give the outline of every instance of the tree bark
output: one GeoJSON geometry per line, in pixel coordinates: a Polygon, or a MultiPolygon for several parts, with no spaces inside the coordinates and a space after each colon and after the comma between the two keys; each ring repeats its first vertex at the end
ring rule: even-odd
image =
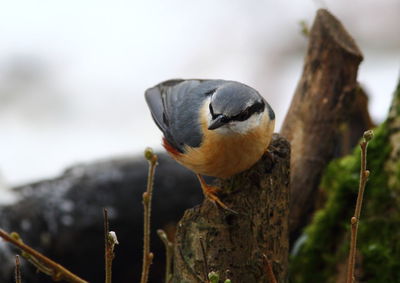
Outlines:
{"type": "Polygon", "coordinates": [[[349,107],[349,113],[346,121],[339,126],[340,142],[338,150],[335,150],[335,154],[334,158],[341,157],[349,154],[353,151],[354,147],[358,145],[362,136],[365,131],[376,127],[371,118],[368,109],[368,95],[361,86],[358,86],[355,95],[354,101],[349,107]]]}
{"type": "Polygon", "coordinates": [[[207,274],[211,271],[219,272],[221,282],[228,278],[235,282],[269,282],[267,267],[264,260],[263,255],[267,256],[272,265],[275,276],[279,282],[285,282],[287,278],[288,256],[289,247],[288,238],[289,181],[290,147],[287,141],[278,135],[274,135],[268,154],[264,155],[260,161],[250,169],[227,180],[218,180],[221,191],[220,197],[223,202],[239,214],[234,214],[217,207],[206,199],[201,205],[186,211],[178,226],[175,242],[174,273],[173,282],[205,282],[207,274]]]}
{"type": "Polygon", "coordinates": [[[291,243],[296,239],[307,222],[313,210],[321,177],[326,165],[333,157],[338,149],[340,125],[349,118],[349,110],[353,102],[357,88],[356,81],[358,66],[362,59],[362,54],[353,39],[338,20],[326,10],[320,9],[317,14],[309,36],[309,44],[302,76],[281,130],[281,135],[288,139],[292,146],[291,169],[291,195],[289,224],[291,243]]]}

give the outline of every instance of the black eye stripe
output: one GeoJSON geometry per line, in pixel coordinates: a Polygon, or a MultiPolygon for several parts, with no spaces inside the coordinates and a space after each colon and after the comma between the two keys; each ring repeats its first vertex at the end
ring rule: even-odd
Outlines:
{"type": "Polygon", "coordinates": [[[237,115],[232,117],[231,120],[239,121],[243,121],[249,118],[252,114],[257,113],[259,113],[263,111],[265,107],[265,105],[263,101],[259,102],[258,102],[249,107],[237,115]]]}
{"type": "MultiPolygon", "coordinates": [[[[224,117],[222,121],[225,123],[227,123],[231,121],[244,121],[246,120],[255,113],[259,113],[263,111],[264,111],[265,105],[264,101],[260,101],[255,103],[251,106],[247,108],[243,111],[236,115],[231,117],[225,116],[224,117]]],[[[214,111],[211,102],[209,105],[209,110],[213,120],[214,119],[223,114],[218,114],[214,113],[214,111]]]]}
{"type": "Polygon", "coordinates": [[[264,101],[259,101],[261,102],[258,102],[251,106],[249,110],[253,113],[258,112],[262,112],[264,110],[265,106],[265,105],[264,101]]]}
{"type": "Polygon", "coordinates": [[[243,121],[249,118],[250,117],[250,113],[247,108],[246,110],[237,115],[233,117],[232,116],[232,120],[239,121],[243,121]]]}

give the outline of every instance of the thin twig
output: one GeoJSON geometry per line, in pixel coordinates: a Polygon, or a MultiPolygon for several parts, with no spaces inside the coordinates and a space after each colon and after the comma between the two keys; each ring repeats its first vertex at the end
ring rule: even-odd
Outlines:
{"type": "Polygon", "coordinates": [[[207,260],[205,249],[203,239],[201,236],[199,239],[202,253],[204,265],[204,270],[205,282],[209,282],[209,269],[208,265],[207,260]]]}
{"type": "Polygon", "coordinates": [[[368,143],[373,137],[373,131],[370,130],[365,132],[364,131],[363,140],[360,144],[361,150],[361,158],[360,179],[358,193],[354,215],[351,219],[351,239],[349,256],[348,263],[347,279],[346,283],[351,283],[355,281],[354,272],[355,267],[356,251],[357,237],[358,227],[361,211],[363,196],[365,190],[365,186],[369,176],[370,172],[366,168],[367,147],[368,143]]]}
{"type": "Polygon", "coordinates": [[[104,230],[105,252],[105,283],[111,283],[112,281],[112,262],[115,256],[114,249],[116,244],[119,244],[116,236],[115,232],[111,231],[109,231],[109,227],[108,212],[106,208],[103,209],[104,223],[104,230]]]}
{"type": "Polygon", "coordinates": [[[277,283],[277,281],[273,271],[272,263],[271,262],[265,254],[263,254],[264,264],[267,275],[270,283],[277,283]]]}
{"type": "Polygon", "coordinates": [[[16,255],[15,260],[15,282],[17,283],[21,283],[22,281],[21,277],[20,264],[20,260],[19,255],[16,255]]]}
{"type": "Polygon", "coordinates": [[[5,230],[0,229],[0,237],[21,249],[23,251],[22,255],[26,258],[32,263],[41,271],[46,274],[52,277],[54,281],[64,280],[68,282],[77,283],[88,283],[59,264],[53,261],[47,257],[22,242],[17,233],[12,233],[11,235],[4,231],[5,230]]]}
{"type": "Polygon", "coordinates": [[[144,233],[143,246],[144,244],[143,251],[143,264],[141,278],[141,283],[147,283],[148,279],[150,266],[152,262],[154,256],[152,252],[150,252],[150,230],[151,208],[151,204],[153,188],[155,167],[156,167],[158,158],[156,154],[154,154],[153,150],[148,147],[145,151],[145,157],[149,163],[149,170],[147,182],[147,187],[146,192],[143,193],[144,218],[144,233]]]}
{"type": "Polygon", "coordinates": [[[164,230],[158,228],[157,233],[159,237],[162,241],[165,247],[166,251],[166,264],[165,279],[165,283],[171,282],[170,281],[172,277],[172,269],[171,271],[172,265],[173,249],[173,245],[169,240],[164,230]]]}
{"type": "Polygon", "coordinates": [[[108,212],[106,208],[103,209],[104,227],[104,232],[105,252],[105,283],[111,283],[112,281],[112,259],[110,253],[110,245],[108,239],[109,227],[108,216],[108,212]]]}

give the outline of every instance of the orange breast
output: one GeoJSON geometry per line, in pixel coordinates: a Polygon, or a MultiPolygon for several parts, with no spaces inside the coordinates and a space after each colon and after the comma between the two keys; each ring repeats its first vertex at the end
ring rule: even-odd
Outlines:
{"type": "Polygon", "coordinates": [[[227,178],[235,174],[243,171],[249,168],[256,163],[267,149],[271,139],[274,128],[274,121],[270,121],[267,112],[263,117],[261,126],[245,134],[241,134],[223,135],[218,133],[207,128],[207,123],[204,118],[201,122],[202,128],[204,135],[203,141],[200,147],[196,148],[187,147],[184,154],[175,154],[175,152],[168,151],[175,160],[191,170],[199,174],[223,178],[227,178]]]}

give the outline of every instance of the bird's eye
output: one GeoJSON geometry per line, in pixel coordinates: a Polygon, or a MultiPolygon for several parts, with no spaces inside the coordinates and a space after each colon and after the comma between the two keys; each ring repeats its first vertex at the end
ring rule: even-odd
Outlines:
{"type": "Polygon", "coordinates": [[[239,121],[243,121],[249,118],[250,114],[247,108],[246,110],[242,112],[234,117],[234,120],[239,121]]]}
{"type": "Polygon", "coordinates": [[[222,116],[221,122],[224,123],[228,123],[230,121],[228,117],[224,116],[223,118],[222,116]]]}
{"type": "Polygon", "coordinates": [[[249,117],[255,113],[259,113],[263,111],[264,111],[265,104],[261,101],[254,104],[250,107],[245,110],[232,118],[232,120],[240,121],[244,121],[248,119],[249,117]]]}

